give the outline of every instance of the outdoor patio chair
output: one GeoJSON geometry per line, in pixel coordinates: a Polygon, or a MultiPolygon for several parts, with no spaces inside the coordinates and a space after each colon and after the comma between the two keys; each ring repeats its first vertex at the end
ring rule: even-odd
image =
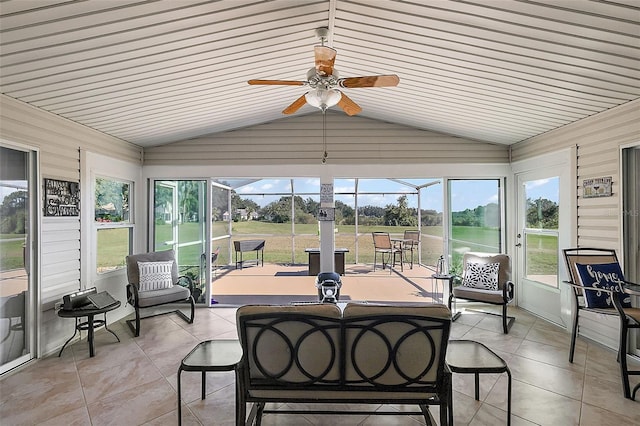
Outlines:
{"type": "Polygon", "coordinates": [[[631,394],[629,375],[640,375],[640,371],[629,371],[627,364],[627,346],[629,329],[640,329],[640,308],[632,308],[630,295],[624,292],[623,284],[635,284],[625,280],[616,255],[615,250],[592,248],[570,248],[563,251],[569,279],[566,283],[572,287],[574,304],[572,311],[572,332],[569,356],[569,361],[573,363],[580,313],[589,311],[602,315],[617,315],[620,322],[620,329],[618,359],[625,398],[635,399],[635,395],[640,385],[635,386],[631,394]]]}
{"type": "Polygon", "coordinates": [[[403,259],[407,259],[408,257],[407,253],[410,253],[410,264],[412,269],[414,262],[414,251],[417,251],[419,249],[420,237],[420,232],[416,230],[404,230],[404,240],[402,246],[403,252],[403,259]]]}
{"type": "Polygon", "coordinates": [[[373,270],[375,271],[377,260],[377,255],[380,254],[382,258],[382,264],[383,270],[389,264],[388,262],[391,261],[391,265],[389,268],[390,274],[392,267],[395,267],[396,257],[398,254],[400,257],[401,270],[403,270],[403,263],[402,250],[392,244],[390,236],[388,232],[372,232],[374,247],[374,263],[373,270]],[[385,260],[385,254],[387,257],[387,263],[385,260]]]}
{"type": "Polygon", "coordinates": [[[193,289],[193,281],[187,276],[179,276],[174,250],[138,254],[127,256],[126,260],[128,281],[127,288],[127,300],[135,309],[135,320],[126,320],[128,325],[137,338],[140,333],[140,320],[145,318],[174,312],[188,323],[193,323],[195,311],[195,303],[192,295],[193,289]],[[188,302],[190,306],[190,317],[188,317],[179,309],[157,313],[141,318],[139,309],[180,302],[188,302]]]}
{"type": "Polygon", "coordinates": [[[507,315],[507,306],[514,298],[514,285],[511,279],[511,258],[508,254],[468,252],[463,255],[463,267],[462,284],[451,289],[448,305],[450,310],[452,301],[460,299],[497,305],[502,305],[502,314],[487,312],[482,312],[491,315],[497,315],[502,317],[503,334],[507,334],[516,318],[507,315]]]}

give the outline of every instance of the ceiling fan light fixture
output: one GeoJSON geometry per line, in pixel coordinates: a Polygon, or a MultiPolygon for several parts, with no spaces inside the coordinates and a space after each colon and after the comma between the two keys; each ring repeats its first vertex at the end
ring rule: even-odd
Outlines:
{"type": "Polygon", "coordinates": [[[341,91],[334,89],[317,88],[309,91],[305,96],[307,103],[317,108],[319,108],[324,112],[326,109],[336,105],[341,100],[342,96],[341,91]]]}

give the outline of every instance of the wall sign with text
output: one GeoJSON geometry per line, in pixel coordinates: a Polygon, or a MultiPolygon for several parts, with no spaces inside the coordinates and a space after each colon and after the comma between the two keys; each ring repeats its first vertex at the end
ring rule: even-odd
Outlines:
{"type": "Polygon", "coordinates": [[[322,183],[320,187],[320,200],[321,204],[329,204],[333,203],[334,199],[334,189],[333,184],[322,183]]]}
{"type": "Polygon", "coordinates": [[[79,183],[45,178],[44,181],[44,216],[53,216],[57,217],[74,216],[79,216],[80,210],[80,188],[79,183]]]}
{"type": "Polygon", "coordinates": [[[597,178],[587,179],[583,180],[583,198],[606,197],[612,196],[612,177],[603,177],[597,178]]]}

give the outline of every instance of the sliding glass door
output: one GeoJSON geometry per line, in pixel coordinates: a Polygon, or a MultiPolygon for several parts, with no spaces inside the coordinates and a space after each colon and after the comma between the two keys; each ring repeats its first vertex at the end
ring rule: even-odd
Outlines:
{"type": "Polygon", "coordinates": [[[3,373],[35,357],[35,294],[37,273],[36,244],[37,165],[36,152],[0,146],[0,362],[0,373],[3,373]]]}
{"type": "Polygon", "coordinates": [[[206,180],[158,180],[153,183],[153,250],[158,251],[171,249],[175,250],[180,274],[189,276],[195,284],[193,295],[196,302],[201,303],[205,301],[205,293],[204,284],[201,280],[201,268],[206,250],[206,217],[205,210],[207,203],[206,180]]]}

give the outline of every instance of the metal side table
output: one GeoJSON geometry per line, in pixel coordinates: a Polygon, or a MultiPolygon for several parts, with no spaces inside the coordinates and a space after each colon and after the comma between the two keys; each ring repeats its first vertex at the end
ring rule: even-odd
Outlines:
{"type": "MultiPolygon", "coordinates": [[[[511,396],[512,380],[510,371],[505,361],[491,350],[481,343],[469,340],[449,340],[447,350],[446,361],[450,369],[453,373],[471,373],[475,375],[475,399],[479,401],[479,375],[483,373],[507,373],[508,380],[507,401],[507,425],[510,426],[511,416],[511,396]]],[[[450,402],[450,424],[454,424],[452,416],[453,410],[453,396],[451,391],[450,402]]]]}
{"type": "Polygon", "coordinates": [[[202,373],[201,392],[201,398],[203,401],[206,397],[206,372],[227,371],[235,370],[242,358],[243,352],[239,340],[209,340],[199,343],[182,361],[177,373],[178,407],[178,424],[182,425],[181,400],[181,375],[182,371],[198,371],[202,373]]]}
{"type": "Polygon", "coordinates": [[[60,357],[67,344],[74,338],[79,331],[86,330],[88,335],[87,339],[88,341],[90,357],[94,357],[95,353],[94,346],[94,331],[96,327],[104,326],[107,331],[114,335],[119,343],[121,339],[111,330],[107,326],[106,313],[121,307],[121,301],[116,301],[116,302],[103,308],[96,308],[91,305],[81,308],[70,310],[58,310],[57,315],[62,318],[75,318],[75,327],[74,334],[63,345],[59,352],[58,357],[60,357]],[[95,316],[100,314],[104,314],[104,319],[94,319],[95,316]],[[87,317],[87,321],[79,321],[83,317],[87,317]]]}

